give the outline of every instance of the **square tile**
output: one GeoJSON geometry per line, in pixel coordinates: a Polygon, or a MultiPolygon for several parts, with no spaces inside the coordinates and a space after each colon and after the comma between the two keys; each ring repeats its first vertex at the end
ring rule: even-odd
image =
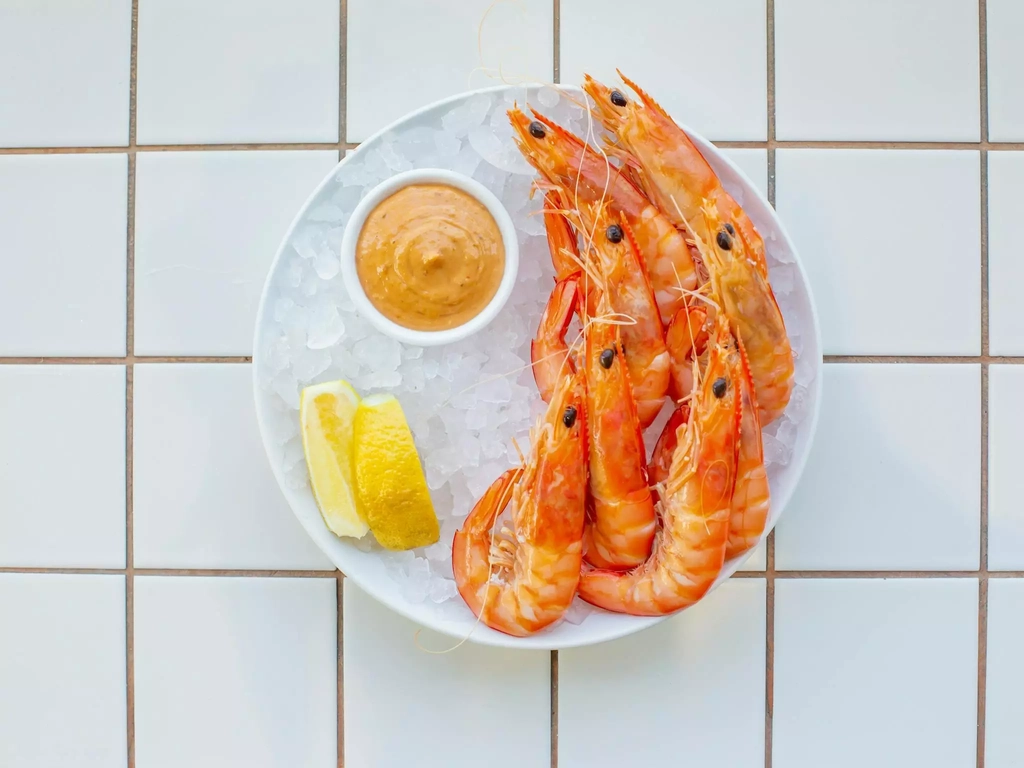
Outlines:
{"type": "Polygon", "coordinates": [[[813,290],[820,319],[825,354],[974,355],[980,354],[980,158],[977,151],[883,150],[821,150],[793,149],[776,151],[777,208],[799,250],[813,290]],[[899,190],[899,202],[886,199],[890,190],[899,190]]]}
{"type": "Polygon", "coordinates": [[[1024,405],[1020,396],[1024,388],[1024,366],[1010,365],[991,365],[989,371],[989,407],[988,526],[988,567],[994,570],[1024,570],[1024,509],[1021,504],[1024,482],[1020,469],[1020,458],[1024,453],[1024,405]]]}
{"type": "Polygon", "coordinates": [[[134,597],[135,731],[137,768],[177,768],[188,765],[213,765],[225,768],[334,768],[337,764],[337,660],[336,579],[157,577],[136,577],[134,597]]]}
{"type": "Polygon", "coordinates": [[[127,155],[117,154],[82,154],[74,155],[0,156],[0,262],[4,269],[4,279],[0,281],[0,327],[18,330],[0,337],[0,356],[119,356],[125,354],[126,330],[127,155]]]}
{"type": "Polygon", "coordinates": [[[1020,74],[1024,69],[1024,52],[1019,44],[1024,28],[1024,8],[1018,0],[986,0],[987,37],[986,41],[987,65],[988,130],[990,141],[1024,141],[1024,98],[1020,86],[1020,74]]]}
{"type": "Polygon", "coordinates": [[[676,119],[711,139],[732,140],[763,140],[767,138],[767,45],[765,0],[720,0],[712,4],[695,0],[648,0],[626,10],[620,0],[562,0],[560,7],[560,36],[561,82],[579,84],[585,72],[605,82],[618,81],[616,67],[650,93],[676,119]],[[723,55],[723,34],[729,52],[723,55]]]}
{"type": "Polygon", "coordinates": [[[1017,579],[993,579],[989,581],[987,627],[986,706],[985,719],[985,764],[987,768],[1017,768],[1024,763],[1024,742],[1020,737],[1020,692],[1024,684],[1024,664],[1020,652],[1024,637],[1024,581],[1017,579]]]}
{"type": "Polygon", "coordinates": [[[0,566],[124,568],[126,559],[125,402],[125,368],[121,366],[0,366],[0,463],[0,566]]]}
{"type": "Polygon", "coordinates": [[[140,144],[290,142],[335,142],[339,136],[340,3],[336,0],[305,0],[300,3],[281,3],[274,0],[139,0],[137,78],[138,82],[137,129],[140,144]]]}
{"type": "Polygon", "coordinates": [[[135,351],[139,354],[170,355],[250,355],[258,303],[271,262],[295,214],[315,187],[338,162],[337,151],[235,151],[221,152],[141,153],[137,156],[135,255],[135,351]]]}
{"type": "Polygon", "coordinates": [[[559,705],[559,763],[570,766],[665,765],[666,746],[662,738],[636,738],[641,733],[664,734],[685,747],[685,765],[755,766],[763,763],[765,748],[765,582],[760,579],[729,580],[698,605],[644,632],[619,640],[585,648],[566,650],[559,653],[558,701],[559,705]],[[602,706],[595,703],[621,701],[625,706],[602,706]]]}
{"type": "Polygon", "coordinates": [[[553,9],[551,0],[520,0],[496,3],[489,0],[467,0],[425,3],[420,0],[349,0],[347,27],[347,142],[360,142],[411,110],[468,89],[508,83],[550,82],[553,74],[553,9]],[[381,30],[386,30],[387,42],[382,45],[381,30]]]}
{"type": "Polygon", "coordinates": [[[0,147],[77,146],[127,146],[129,137],[129,95],[132,0],[52,0],[46,3],[18,2],[0,4],[0,70],[5,74],[0,83],[0,147]]]}
{"type": "Polygon", "coordinates": [[[1020,212],[1024,206],[1024,152],[989,152],[989,217],[988,224],[990,353],[997,355],[1024,355],[1024,307],[1021,302],[1019,287],[1024,279],[1019,231],[1020,212]]]}
{"type": "Polygon", "coordinates": [[[768,194],[768,181],[767,150],[754,148],[725,148],[721,150],[744,173],[767,200],[768,194]]]}
{"type": "Polygon", "coordinates": [[[974,579],[861,579],[835,580],[784,579],[775,582],[773,765],[779,768],[861,768],[866,765],[954,767],[975,766],[977,697],[978,582],[974,579]]]}
{"type": "Polygon", "coordinates": [[[513,651],[465,643],[448,653],[432,654],[423,651],[451,649],[458,640],[423,629],[380,604],[346,579],[344,583],[344,671],[345,765],[381,768],[477,768],[511,768],[546,765],[550,762],[550,654],[545,651],[513,651]]]}
{"type": "Polygon", "coordinates": [[[133,479],[134,565],[145,568],[334,569],[329,560],[320,552],[289,509],[270,470],[257,427],[252,398],[252,372],[249,364],[136,365],[134,383],[134,452],[133,479]]]}
{"type": "Polygon", "coordinates": [[[815,445],[799,485],[776,529],[776,567],[780,569],[843,570],[921,570],[976,569],[979,565],[980,515],[980,367],[976,365],[829,364],[824,367],[823,399],[815,445]]]}
{"type": "Polygon", "coordinates": [[[949,0],[940,4],[929,0],[775,0],[775,40],[776,126],[778,139],[840,140],[977,141],[980,136],[979,16],[977,0],[949,0]]]}
{"type": "Polygon", "coordinates": [[[21,768],[49,768],[74,765],[78,768],[117,768],[127,766],[125,586],[124,576],[106,575],[78,576],[43,574],[0,574],[0,614],[3,628],[0,632],[0,765],[21,768]]]}

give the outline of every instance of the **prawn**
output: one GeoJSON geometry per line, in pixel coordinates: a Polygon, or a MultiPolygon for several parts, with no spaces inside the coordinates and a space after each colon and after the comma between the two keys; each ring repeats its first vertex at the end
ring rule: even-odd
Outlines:
{"type": "Polygon", "coordinates": [[[461,596],[476,616],[491,628],[517,637],[535,633],[560,619],[571,604],[576,591],[582,560],[587,478],[587,438],[582,373],[563,377],[535,431],[531,453],[523,467],[512,469],[499,476],[473,507],[461,529],[454,534],[452,557],[455,580],[461,596]],[[493,535],[494,522],[512,500],[512,529],[503,528],[499,535],[493,535]]]}

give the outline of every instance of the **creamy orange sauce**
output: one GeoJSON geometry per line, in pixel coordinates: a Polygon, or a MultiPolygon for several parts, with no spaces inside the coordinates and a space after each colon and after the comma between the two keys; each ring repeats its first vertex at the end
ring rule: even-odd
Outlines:
{"type": "Polygon", "coordinates": [[[416,330],[443,330],[461,325],[480,313],[496,293],[504,272],[505,254],[499,226],[484,205],[470,195],[447,185],[425,184],[404,187],[377,205],[367,218],[357,242],[355,259],[358,277],[369,300],[385,316],[404,327],[416,330]]]}

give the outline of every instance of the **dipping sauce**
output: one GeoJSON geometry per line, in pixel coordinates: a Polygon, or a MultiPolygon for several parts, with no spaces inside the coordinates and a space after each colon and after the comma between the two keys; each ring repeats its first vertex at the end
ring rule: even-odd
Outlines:
{"type": "Polygon", "coordinates": [[[505,250],[498,225],[485,206],[474,197],[453,187],[441,184],[423,184],[404,187],[377,205],[367,217],[357,242],[355,259],[358,278],[370,302],[386,317],[409,329],[431,331],[458,327],[480,313],[497,292],[505,268],[505,250]]]}

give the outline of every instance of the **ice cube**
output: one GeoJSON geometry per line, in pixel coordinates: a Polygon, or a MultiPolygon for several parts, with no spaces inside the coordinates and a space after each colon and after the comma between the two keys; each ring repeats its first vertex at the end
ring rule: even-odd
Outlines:
{"type": "Polygon", "coordinates": [[[550,86],[542,86],[537,93],[537,100],[542,106],[549,109],[558,105],[560,98],[558,91],[550,86]]]}
{"type": "Polygon", "coordinates": [[[354,344],[353,353],[360,363],[372,371],[396,371],[401,361],[401,348],[398,341],[382,335],[371,335],[354,344]]]}
{"type": "Polygon", "coordinates": [[[473,122],[473,117],[470,113],[466,103],[462,103],[447,112],[442,119],[442,126],[443,130],[458,138],[464,137],[476,123],[473,122]]]}
{"type": "Polygon", "coordinates": [[[454,598],[459,594],[455,581],[451,579],[438,578],[434,578],[431,583],[429,595],[430,600],[435,603],[442,603],[454,598]]]}
{"type": "Polygon", "coordinates": [[[444,158],[454,158],[459,154],[462,144],[461,140],[451,133],[443,131],[433,131],[433,139],[438,156],[444,158]]]}
{"type": "Polygon", "coordinates": [[[308,349],[306,350],[295,350],[292,365],[295,377],[302,383],[309,383],[317,376],[325,371],[331,364],[331,353],[325,349],[308,349]]]}
{"type": "Polygon", "coordinates": [[[323,349],[333,346],[343,336],[345,329],[345,325],[340,316],[334,303],[324,297],[315,304],[310,311],[306,344],[311,349],[323,349]]]}
{"type": "Polygon", "coordinates": [[[471,126],[476,126],[481,124],[487,115],[493,103],[493,97],[487,93],[481,93],[470,98],[466,103],[466,112],[468,121],[471,126]]]}
{"type": "Polygon", "coordinates": [[[325,246],[318,251],[313,261],[314,270],[322,280],[330,280],[337,276],[340,270],[340,261],[338,253],[334,251],[331,247],[325,246]]]}

